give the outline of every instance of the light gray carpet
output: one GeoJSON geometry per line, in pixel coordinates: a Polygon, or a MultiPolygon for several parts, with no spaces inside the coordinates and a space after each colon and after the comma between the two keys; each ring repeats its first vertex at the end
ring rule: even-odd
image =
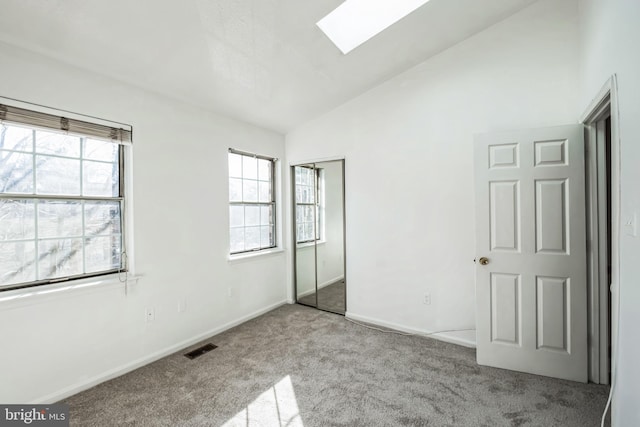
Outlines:
{"type": "Polygon", "coordinates": [[[426,338],[385,334],[350,323],[344,317],[298,305],[287,305],[205,341],[218,345],[217,349],[194,360],[186,359],[180,352],[69,398],[72,425],[93,426],[133,425],[143,426],[337,426],[596,426],[607,397],[608,387],[582,384],[480,366],[476,365],[474,350],[426,338]]]}
{"type": "MultiPolygon", "coordinates": [[[[343,279],[318,290],[318,308],[344,314],[345,313],[346,291],[345,282],[343,279]]],[[[316,298],[315,293],[313,293],[298,299],[299,303],[315,306],[316,302],[316,298]]]]}

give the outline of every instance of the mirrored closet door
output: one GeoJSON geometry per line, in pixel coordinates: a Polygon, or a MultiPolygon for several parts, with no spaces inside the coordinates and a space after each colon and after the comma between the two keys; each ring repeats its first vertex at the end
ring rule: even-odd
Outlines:
{"type": "Polygon", "coordinates": [[[311,163],[291,167],[294,222],[294,276],[296,298],[298,303],[341,314],[346,312],[345,249],[344,168],[344,160],[311,163]]]}

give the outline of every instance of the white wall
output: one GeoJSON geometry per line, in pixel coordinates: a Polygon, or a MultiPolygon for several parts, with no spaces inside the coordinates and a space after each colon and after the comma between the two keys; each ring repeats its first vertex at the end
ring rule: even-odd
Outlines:
{"type": "MultiPolygon", "coordinates": [[[[580,0],[580,13],[581,44],[580,48],[581,92],[580,108],[585,109],[609,77],[615,73],[618,81],[619,94],[621,165],[621,214],[623,222],[636,212],[640,222],[640,167],[640,129],[637,124],[640,113],[640,55],[638,47],[640,40],[640,3],[636,0],[580,0]]],[[[640,342],[637,328],[640,322],[640,238],[627,235],[623,228],[620,238],[620,276],[619,283],[621,302],[620,306],[619,339],[617,345],[617,383],[613,404],[613,425],[625,426],[640,425],[640,407],[638,403],[640,396],[640,342]]]]}
{"type": "Polygon", "coordinates": [[[349,314],[421,332],[474,327],[474,237],[473,134],[496,130],[574,123],[578,120],[577,2],[573,0],[545,0],[537,3],[502,22],[396,77],[325,115],[303,125],[287,135],[287,158],[292,162],[339,156],[346,156],[347,305],[349,314]],[[431,292],[432,305],[423,305],[424,292],[431,292]]]}
{"type": "Polygon", "coordinates": [[[133,169],[134,234],[136,271],[142,278],[125,293],[122,284],[36,296],[0,303],[0,402],[11,403],[55,400],[103,378],[180,346],[197,337],[204,337],[233,323],[285,301],[287,273],[284,253],[233,262],[228,262],[228,207],[227,148],[231,147],[280,158],[284,166],[284,136],[206,112],[0,43],[0,95],[128,123],[134,128],[133,169]],[[145,323],[145,307],[155,307],[155,322],[145,323]],[[186,311],[178,314],[178,302],[186,299],[186,311]]]}

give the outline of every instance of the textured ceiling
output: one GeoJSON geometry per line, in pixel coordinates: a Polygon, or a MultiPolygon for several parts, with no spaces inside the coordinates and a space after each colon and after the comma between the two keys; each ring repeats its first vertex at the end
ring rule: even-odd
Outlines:
{"type": "Polygon", "coordinates": [[[345,56],[324,36],[315,23],[340,4],[342,0],[108,0],[0,0],[0,40],[217,112],[284,133],[299,124],[333,108],[376,85],[516,12],[536,0],[432,0],[409,16],[345,56]]]}

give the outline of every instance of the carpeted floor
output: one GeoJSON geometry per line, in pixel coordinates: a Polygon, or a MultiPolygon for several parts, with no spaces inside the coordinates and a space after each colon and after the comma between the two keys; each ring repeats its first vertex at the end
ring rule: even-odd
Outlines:
{"type": "Polygon", "coordinates": [[[582,384],[480,366],[476,365],[474,350],[422,337],[409,337],[378,332],[352,323],[341,316],[298,305],[286,305],[205,341],[218,345],[216,349],[194,360],[187,359],[183,354],[197,345],[69,398],[72,425],[93,426],[133,425],[138,426],[406,426],[597,426],[606,401],[608,387],[582,384]]]}
{"type": "MultiPolygon", "coordinates": [[[[318,291],[318,308],[344,314],[346,305],[346,290],[344,279],[321,288],[318,291]]],[[[299,303],[315,306],[316,302],[316,297],[315,293],[313,293],[298,299],[299,303]]]]}

